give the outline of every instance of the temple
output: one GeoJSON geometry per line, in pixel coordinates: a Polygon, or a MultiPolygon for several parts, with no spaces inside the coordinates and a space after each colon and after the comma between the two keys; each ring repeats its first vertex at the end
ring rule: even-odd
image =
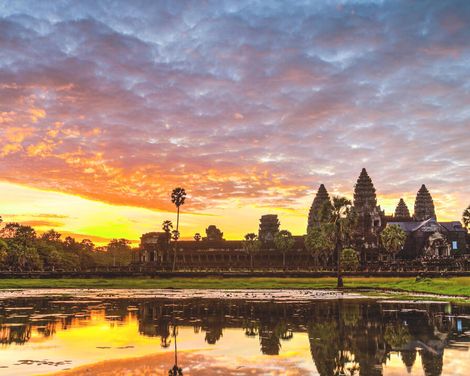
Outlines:
{"type": "Polygon", "coordinates": [[[394,216],[395,218],[399,218],[407,220],[407,219],[411,219],[411,216],[408,208],[403,198],[400,198],[399,202],[395,210],[394,216]]]}
{"type": "Polygon", "coordinates": [[[313,201],[309,212],[307,229],[314,226],[319,226],[322,220],[322,214],[326,205],[331,205],[330,197],[324,185],[325,184],[321,184],[313,201]]]}
{"type": "Polygon", "coordinates": [[[260,220],[258,235],[259,240],[265,244],[273,242],[275,236],[279,231],[280,223],[277,215],[269,214],[267,215],[263,215],[260,220]]]}
{"type": "Polygon", "coordinates": [[[379,235],[383,227],[384,218],[385,214],[377,204],[376,190],[365,168],[363,168],[358,179],[354,189],[354,194],[353,209],[357,217],[357,224],[355,248],[360,251],[363,263],[375,256],[373,251],[379,247],[379,235]]]}
{"type": "Polygon", "coordinates": [[[400,199],[394,217],[388,219],[388,225],[394,225],[398,226],[406,233],[407,237],[405,244],[399,255],[405,259],[449,257],[449,256],[465,254],[467,248],[467,231],[459,221],[443,222],[438,222],[432,197],[425,185],[423,184],[417,193],[415,201],[413,218],[411,217],[404,201],[400,199]]]}
{"type": "Polygon", "coordinates": [[[414,209],[414,219],[417,221],[423,221],[432,218],[436,218],[433,200],[429,192],[424,184],[423,184],[419,190],[416,197],[414,209]]]}
{"type": "MultiPolygon", "coordinates": [[[[459,221],[438,222],[432,197],[424,183],[417,192],[412,216],[404,199],[400,198],[393,214],[387,216],[378,203],[376,189],[367,171],[363,168],[355,184],[351,211],[354,218],[354,228],[351,235],[352,246],[359,253],[361,266],[366,269],[375,264],[379,266],[385,251],[381,243],[381,233],[388,226],[398,226],[406,235],[405,244],[397,254],[396,259],[406,264],[408,260],[418,261],[429,260],[441,260],[467,255],[469,250],[467,245],[468,233],[459,221]]],[[[224,240],[222,231],[214,225],[207,226],[206,237],[201,237],[199,233],[191,240],[181,240],[171,244],[170,234],[165,232],[153,232],[142,235],[140,247],[140,264],[154,270],[170,270],[175,256],[177,266],[183,270],[244,270],[248,269],[269,270],[281,270],[283,266],[283,255],[274,247],[274,239],[280,228],[280,220],[276,214],[267,214],[260,217],[258,235],[260,248],[254,253],[249,250],[243,240],[224,240]]],[[[286,254],[286,267],[291,270],[319,270],[320,266],[316,264],[314,259],[304,244],[305,236],[294,236],[295,242],[293,249],[286,254]]],[[[331,198],[324,184],[320,184],[309,210],[307,221],[307,229],[320,225],[327,220],[328,207],[331,207],[331,198]]],[[[330,254],[327,267],[334,269],[334,256],[330,254]]]]}

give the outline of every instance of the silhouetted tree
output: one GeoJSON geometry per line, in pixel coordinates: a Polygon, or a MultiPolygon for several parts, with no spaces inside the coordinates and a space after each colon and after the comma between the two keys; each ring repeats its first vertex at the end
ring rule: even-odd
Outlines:
{"type": "Polygon", "coordinates": [[[286,261],[285,263],[286,257],[286,253],[292,250],[295,243],[295,240],[290,232],[286,230],[280,230],[274,237],[274,244],[277,250],[281,251],[283,256],[283,268],[285,271],[286,265],[286,261]]]}
{"type": "Polygon", "coordinates": [[[45,240],[49,242],[59,242],[62,235],[53,229],[52,229],[46,232],[41,235],[41,239],[45,240]]]}
{"type": "Polygon", "coordinates": [[[174,247],[174,251],[173,270],[174,271],[176,267],[176,258],[177,244],[176,244],[179,237],[179,225],[180,207],[184,204],[186,197],[186,193],[184,189],[180,187],[173,189],[171,196],[171,200],[174,205],[176,206],[177,210],[177,216],[176,233],[178,236],[175,241],[174,247]]]}
{"type": "Polygon", "coordinates": [[[339,288],[343,287],[343,282],[341,270],[341,251],[343,247],[343,244],[346,238],[350,238],[351,226],[351,218],[349,218],[351,206],[351,201],[344,197],[340,197],[334,196],[332,202],[331,215],[329,221],[330,224],[334,225],[332,234],[334,235],[335,251],[337,255],[337,287],[339,288]]]}
{"type": "Polygon", "coordinates": [[[165,233],[170,234],[173,228],[173,225],[171,221],[169,220],[165,220],[162,224],[162,229],[165,233]]]}
{"type": "Polygon", "coordinates": [[[130,245],[130,241],[122,238],[120,239],[112,239],[108,245],[107,244],[107,249],[108,253],[112,255],[113,263],[113,267],[117,266],[116,265],[116,260],[117,258],[120,265],[128,265],[131,261],[132,257],[130,245]]]}
{"type": "Polygon", "coordinates": [[[253,233],[249,233],[245,235],[244,239],[245,239],[242,243],[243,249],[249,254],[250,258],[250,268],[253,272],[253,257],[255,253],[259,251],[261,247],[261,243],[259,240],[257,235],[253,233]]]}
{"type": "Polygon", "coordinates": [[[0,264],[3,265],[5,264],[8,256],[8,249],[9,251],[8,245],[4,240],[0,239],[0,264]]]}
{"type": "Polygon", "coordinates": [[[195,233],[194,238],[194,240],[198,242],[201,241],[202,237],[201,237],[200,233],[195,233]]]}
{"type": "Polygon", "coordinates": [[[462,215],[462,220],[464,224],[465,227],[469,228],[470,226],[470,204],[464,211],[462,215]]]}
{"type": "Polygon", "coordinates": [[[223,232],[214,225],[209,225],[207,229],[206,227],[206,236],[205,240],[210,241],[223,241],[223,232]]]}
{"type": "Polygon", "coordinates": [[[325,266],[326,262],[334,249],[334,244],[331,237],[327,232],[327,228],[324,223],[323,225],[308,228],[308,232],[305,237],[305,241],[304,243],[307,249],[312,255],[315,261],[315,265],[318,266],[320,260],[323,267],[325,266]]]}

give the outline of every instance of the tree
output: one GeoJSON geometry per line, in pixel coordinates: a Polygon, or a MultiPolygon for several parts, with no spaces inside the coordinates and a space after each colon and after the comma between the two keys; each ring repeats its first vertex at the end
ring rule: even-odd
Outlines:
{"type": "Polygon", "coordinates": [[[341,255],[341,263],[343,270],[355,270],[358,268],[359,264],[359,259],[357,253],[354,249],[350,248],[346,248],[342,250],[341,255]]]}
{"type": "Polygon", "coordinates": [[[402,249],[405,243],[406,239],[406,233],[397,225],[388,225],[382,232],[380,236],[382,244],[387,254],[391,255],[394,260],[396,255],[401,249],[402,249]]]}
{"type": "Polygon", "coordinates": [[[24,247],[32,245],[36,239],[36,234],[35,230],[31,227],[22,225],[18,223],[7,223],[4,228],[0,231],[0,237],[14,240],[15,242],[20,243],[24,247]]]}
{"type": "Polygon", "coordinates": [[[202,237],[201,237],[200,233],[195,233],[194,238],[195,241],[197,242],[201,241],[202,237]]]}
{"type": "MultiPolygon", "coordinates": [[[[8,253],[8,249],[9,251],[8,245],[4,240],[0,239],[0,265],[5,265],[7,259],[8,253]]],[[[1,221],[1,216],[0,219],[1,221]]]]}
{"type": "Polygon", "coordinates": [[[462,220],[464,224],[465,227],[469,228],[470,226],[470,204],[464,211],[462,216],[462,220]]]}
{"type": "Polygon", "coordinates": [[[343,288],[343,282],[341,270],[341,251],[343,247],[343,243],[350,238],[352,219],[350,215],[351,209],[351,201],[344,197],[335,196],[332,201],[331,214],[329,221],[330,224],[334,225],[332,234],[334,238],[335,250],[337,257],[337,288],[343,288]]]}
{"type": "Polygon", "coordinates": [[[43,263],[43,265],[46,269],[55,270],[56,268],[61,266],[62,262],[62,258],[58,249],[56,242],[44,240],[41,236],[41,239],[37,241],[36,245],[36,249],[43,263]]]}
{"type": "Polygon", "coordinates": [[[319,226],[309,227],[308,232],[305,238],[305,245],[307,249],[312,255],[314,259],[315,265],[318,266],[320,260],[322,260],[321,265],[325,266],[327,258],[331,254],[334,249],[334,242],[332,241],[331,230],[331,225],[322,224],[319,226]]]}
{"type": "Polygon", "coordinates": [[[128,240],[122,238],[120,239],[112,239],[108,245],[107,244],[107,249],[108,253],[112,255],[113,261],[113,267],[117,266],[116,265],[116,260],[117,258],[120,265],[128,265],[132,259],[131,249],[130,244],[132,243],[128,240]]]}
{"type": "Polygon", "coordinates": [[[274,244],[277,250],[281,251],[283,256],[283,269],[285,270],[286,267],[285,262],[285,257],[287,252],[291,251],[295,243],[295,240],[290,232],[286,230],[281,230],[275,235],[274,240],[274,244]]]}
{"type": "Polygon", "coordinates": [[[61,236],[62,235],[53,229],[50,230],[46,232],[41,235],[41,239],[51,242],[56,242],[60,241],[61,236]]]}
{"type": "Polygon", "coordinates": [[[180,234],[177,230],[173,230],[171,234],[171,239],[175,242],[177,242],[179,240],[180,234]]]}
{"type": "Polygon", "coordinates": [[[255,253],[259,251],[261,247],[261,243],[256,234],[252,233],[249,233],[245,235],[244,239],[245,239],[242,243],[243,249],[249,254],[250,258],[250,268],[253,272],[253,257],[255,253]]]}
{"type": "Polygon", "coordinates": [[[205,240],[215,242],[219,242],[224,240],[223,237],[223,232],[214,225],[209,225],[207,229],[206,227],[206,236],[205,240]]]}
{"type": "MultiPolygon", "coordinates": [[[[184,189],[180,187],[176,187],[178,188],[173,189],[171,196],[171,200],[174,205],[176,206],[177,210],[177,221],[176,230],[175,230],[179,238],[179,225],[180,207],[184,204],[186,197],[186,193],[184,189]]],[[[175,270],[176,266],[176,255],[177,247],[174,243],[174,252],[173,267],[173,271],[175,270]]],[[[176,238],[175,242],[175,244],[177,240],[176,238]]]]}
{"type": "Polygon", "coordinates": [[[173,225],[171,221],[169,220],[165,220],[162,224],[162,230],[169,235],[173,228],[173,225]]]}

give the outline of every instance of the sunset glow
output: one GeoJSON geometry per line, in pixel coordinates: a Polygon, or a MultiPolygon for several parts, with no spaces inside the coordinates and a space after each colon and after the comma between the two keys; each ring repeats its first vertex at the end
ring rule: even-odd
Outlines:
{"type": "Polygon", "coordinates": [[[390,215],[401,196],[412,209],[416,192],[424,182],[433,196],[439,220],[459,220],[470,196],[468,137],[470,130],[470,88],[468,79],[470,62],[470,8],[457,2],[339,1],[298,4],[223,2],[151,2],[145,7],[131,6],[131,2],[107,7],[85,2],[24,3],[20,1],[0,7],[0,214],[5,221],[31,225],[40,232],[53,227],[65,235],[90,238],[99,244],[122,237],[137,241],[142,233],[159,230],[163,219],[175,220],[175,211],[169,197],[172,189],[181,185],[189,195],[182,209],[181,234],[186,239],[214,224],[222,230],[226,239],[240,239],[246,232],[256,232],[261,214],[278,214],[282,226],[296,235],[305,234],[308,210],[318,186],[323,182],[330,193],[352,197],[353,187],[362,167],[366,167],[377,189],[379,205],[390,215]]]}

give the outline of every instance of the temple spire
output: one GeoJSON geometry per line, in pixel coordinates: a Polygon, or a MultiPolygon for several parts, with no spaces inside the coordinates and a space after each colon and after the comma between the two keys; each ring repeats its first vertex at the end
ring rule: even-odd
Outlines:
{"type": "Polygon", "coordinates": [[[416,197],[414,208],[414,216],[415,220],[419,221],[423,221],[432,218],[436,218],[435,210],[433,200],[429,192],[424,184],[423,184],[419,190],[416,197]]]}
{"type": "Polygon", "coordinates": [[[394,216],[398,218],[410,218],[411,216],[408,208],[403,198],[400,198],[399,202],[395,210],[395,212],[394,216]]]}
{"type": "Polygon", "coordinates": [[[368,174],[365,168],[363,168],[355,186],[354,193],[354,207],[358,212],[362,212],[369,211],[373,210],[377,205],[376,191],[371,179],[368,174]]]}
{"type": "Polygon", "coordinates": [[[325,184],[321,184],[313,201],[309,212],[308,221],[308,225],[307,232],[310,227],[319,225],[321,221],[321,212],[324,207],[325,203],[330,203],[330,197],[324,185],[325,184]]]}

